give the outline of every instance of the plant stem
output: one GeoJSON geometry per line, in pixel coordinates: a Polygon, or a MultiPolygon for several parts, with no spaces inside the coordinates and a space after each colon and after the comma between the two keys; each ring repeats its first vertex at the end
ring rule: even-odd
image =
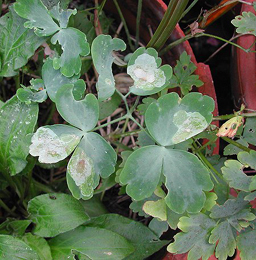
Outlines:
{"type": "Polygon", "coordinates": [[[234,140],[227,137],[221,137],[223,140],[241,149],[241,150],[251,153],[249,152],[253,150],[235,141],[234,140]]]}
{"type": "Polygon", "coordinates": [[[142,13],[142,0],[138,0],[137,16],[136,19],[136,35],[135,48],[138,48],[139,41],[140,29],[141,11],[142,13]]]}
{"type": "Polygon", "coordinates": [[[52,117],[56,110],[56,106],[55,103],[52,103],[50,111],[48,117],[45,122],[45,125],[49,124],[52,118],[52,117]]]}
{"type": "Polygon", "coordinates": [[[113,0],[113,1],[115,5],[117,10],[122,22],[123,22],[123,24],[127,37],[128,43],[130,47],[131,50],[134,51],[134,46],[132,44],[131,38],[127,24],[125,19],[123,15],[119,5],[117,1],[118,0],[113,0]]]}
{"type": "Polygon", "coordinates": [[[186,9],[182,14],[181,18],[183,18],[194,6],[198,1],[199,0],[195,0],[189,5],[188,9],[187,7],[186,9]]]}
{"type": "Polygon", "coordinates": [[[55,192],[54,190],[47,186],[39,182],[34,179],[32,179],[33,184],[40,190],[46,193],[51,193],[55,192]]]}
{"type": "Polygon", "coordinates": [[[189,0],[171,0],[169,4],[167,9],[162,20],[153,36],[147,45],[147,47],[152,47],[159,51],[168,39],[169,37],[176,25],[179,21],[181,17],[183,12],[188,4],[189,0]]]}
{"type": "Polygon", "coordinates": [[[0,198],[0,207],[2,207],[4,209],[13,216],[18,216],[3,202],[0,198]]]}
{"type": "Polygon", "coordinates": [[[124,137],[131,136],[137,134],[141,132],[140,128],[139,130],[136,130],[128,132],[117,134],[115,134],[111,135],[111,134],[108,136],[114,139],[122,138],[124,137]]]}
{"type": "Polygon", "coordinates": [[[96,127],[89,132],[92,132],[107,126],[118,122],[127,118],[127,115],[125,115],[121,117],[113,120],[97,127],[96,127]]]}
{"type": "MultiPolygon", "coordinates": [[[[216,121],[227,120],[232,118],[236,116],[237,115],[231,114],[229,115],[224,115],[215,117],[214,116],[212,121],[216,121]]],[[[256,117],[256,112],[252,113],[243,113],[239,114],[240,116],[245,117],[256,117]]]]}

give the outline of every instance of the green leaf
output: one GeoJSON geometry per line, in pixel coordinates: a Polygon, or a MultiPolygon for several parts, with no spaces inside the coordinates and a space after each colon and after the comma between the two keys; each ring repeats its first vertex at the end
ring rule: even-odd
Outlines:
{"type": "Polygon", "coordinates": [[[137,141],[138,145],[142,147],[144,146],[155,145],[155,143],[151,136],[145,131],[143,130],[139,132],[137,141]]]}
{"type": "Polygon", "coordinates": [[[70,0],[41,0],[44,5],[49,9],[51,9],[56,5],[59,3],[61,8],[65,9],[69,6],[67,5],[72,1],[70,0]]]}
{"type": "Polygon", "coordinates": [[[146,201],[144,205],[143,204],[143,209],[146,213],[147,214],[154,217],[155,218],[157,218],[162,221],[166,221],[167,219],[167,207],[166,203],[164,199],[159,199],[161,200],[153,201],[146,201]]]}
{"type": "Polygon", "coordinates": [[[26,64],[29,58],[33,55],[35,51],[46,39],[35,35],[33,31],[23,27],[25,20],[19,17],[14,11],[12,6],[9,7],[10,12],[0,18],[0,32],[1,30],[0,39],[0,76],[4,77],[8,77],[13,76],[17,74],[17,70],[26,64]]]}
{"type": "Polygon", "coordinates": [[[175,242],[170,244],[167,248],[168,251],[172,253],[179,254],[185,253],[189,251],[188,256],[188,260],[194,260],[202,258],[202,260],[207,260],[212,255],[214,251],[215,245],[211,245],[208,241],[209,235],[210,230],[216,225],[216,222],[208,217],[208,216],[201,213],[196,215],[192,215],[188,217],[181,217],[178,227],[183,231],[174,236],[175,242]]]}
{"type": "Polygon", "coordinates": [[[59,58],[53,58],[53,65],[54,69],[59,69],[63,75],[67,77],[71,77],[80,73],[82,63],[80,56],[86,56],[89,54],[90,50],[88,42],[87,42],[85,34],[77,29],[69,27],[69,28],[62,29],[51,38],[51,42],[55,45],[58,41],[61,46],[63,52],[59,58]]]}
{"type": "Polygon", "coordinates": [[[168,190],[168,194],[165,199],[167,206],[177,213],[182,213],[187,210],[189,212],[194,213],[199,212],[202,208],[206,199],[203,189],[204,190],[208,191],[212,189],[213,185],[210,179],[208,171],[201,163],[196,156],[185,151],[169,149],[157,146],[146,146],[137,150],[130,155],[120,176],[120,180],[122,184],[127,184],[126,191],[134,200],[142,200],[152,195],[158,184],[162,173],[163,173],[166,178],[165,184],[168,190]]]}
{"type": "Polygon", "coordinates": [[[32,143],[29,148],[29,153],[34,156],[39,156],[38,160],[41,163],[55,163],[60,161],[66,158],[75,148],[78,144],[81,138],[83,133],[79,130],[71,126],[63,125],[52,125],[48,126],[40,127],[36,132],[31,139],[32,143]]]}
{"type": "Polygon", "coordinates": [[[156,50],[152,48],[147,48],[141,47],[134,52],[129,61],[127,69],[127,72],[131,77],[134,81],[133,85],[130,89],[132,93],[138,95],[142,96],[146,95],[150,95],[158,92],[165,88],[168,84],[169,79],[172,77],[172,69],[170,65],[164,65],[160,67],[161,63],[161,58],[159,58],[156,50]]]}
{"type": "Polygon", "coordinates": [[[66,194],[56,193],[51,193],[38,196],[29,201],[28,206],[28,211],[32,220],[36,225],[33,231],[36,235],[43,237],[53,237],[57,235],[68,231],[75,228],[83,223],[89,219],[83,207],[80,202],[75,199],[71,196],[66,194]]]}
{"type": "Polygon", "coordinates": [[[255,244],[256,238],[256,230],[251,230],[251,231],[240,234],[237,238],[237,245],[240,252],[240,255],[241,259],[246,260],[251,260],[255,258],[256,252],[256,248],[255,244]]]}
{"type": "Polygon", "coordinates": [[[45,87],[50,98],[53,102],[56,102],[56,95],[60,87],[66,84],[73,84],[78,81],[79,75],[76,75],[72,77],[68,78],[62,75],[60,71],[53,68],[53,62],[52,60],[48,58],[44,64],[42,68],[42,78],[44,82],[45,87]]]}
{"type": "Polygon", "coordinates": [[[36,35],[41,36],[48,36],[53,34],[60,29],[59,27],[54,21],[50,15],[46,7],[41,1],[42,0],[17,0],[17,1],[14,5],[14,9],[17,14],[22,17],[28,20],[24,24],[25,28],[34,29],[36,35]]]}
{"type": "Polygon", "coordinates": [[[142,104],[138,105],[137,110],[139,111],[141,115],[145,115],[147,109],[151,103],[156,103],[157,101],[156,99],[151,97],[146,97],[148,98],[143,98],[142,100],[142,104]]]}
{"type": "Polygon", "coordinates": [[[26,233],[22,238],[22,240],[36,252],[40,260],[52,260],[52,258],[50,248],[48,244],[45,239],[31,234],[32,233],[26,233]]]}
{"type": "Polygon", "coordinates": [[[156,218],[153,218],[150,222],[148,226],[155,234],[157,234],[158,237],[161,237],[163,233],[167,231],[169,227],[168,223],[165,221],[160,221],[156,218]]]}
{"type": "Polygon", "coordinates": [[[239,161],[245,165],[245,167],[249,167],[253,169],[256,169],[256,151],[252,150],[251,149],[250,153],[244,151],[239,153],[238,156],[239,161]]]}
{"type": "Polygon", "coordinates": [[[210,217],[214,219],[222,219],[222,221],[226,221],[234,228],[239,232],[243,229],[244,226],[247,226],[246,221],[250,221],[255,219],[255,214],[251,213],[249,208],[248,201],[244,201],[244,195],[243,193],[239,193],[238,197],[234,199],[230,199],[226,201],[223,205],[216,205],[212,208],[211,212],[210,217]]]}
{"type": "Polygon", "coordinates": [[[144,259],[151,255],[165,245],[167,241],[160,241],[157,235],[153,232],[147,227],[140,223],[124,217],[116,214],[108,214],[95,218],[89,221],[89,223],[85,226],[103,228],[110,231],[114,232],[124,237],[133,245],[135,249],[134,253],[125,258],[125,260],[144,259]]]}
{"type": "Polygon", "coordinates": [[[212,244],[218,243],[215,250],[215,255],[218,259],[222,260],[226,260],[230,255],[230,257],[234,255],[236,247],[236,232],[228,222],[229,221],[225,221],[220,223],[212,230],[209,240],[209,242],[212,244]]]}
{"type": "Polygon", "coordinates": [[[253,145],[256,145],[256,118],[248,118],[247,117],[246,122],[243,133],[243,138],[249,143],[253,145]]]}
{"type": "Polygon", "coordinates": [[[4,104],[0,110],[0,171],[9,174],[14,175],[22,171],[25,167],[27,163],[26,159],[29,153],[29,146],[31,138],[31,134],[33,133],[35,125],[37,121],[38,111],[38,105],[34,103],[34,104],[27,105],[19,101],[16,96],[14,96],[4,104]]]}
{"type": "Polygon", "coordinates": [[[8,235],[0,235],[0,259],[17,260],[23,259],[30,260],[38,260],[40,259],[35,251],[34,251],[25,243],[21,240],[8,235]]]}
{"type": "Polygon", "coordinates": [[[14,236],[23,236],[27,228],[31,223],[33,221],[29,220],[18,220],[10,218],[7,218],[6,221],[1,224],[0,229],[0,233],[2,234],[6,234],[14,236]]]}
{"type": "Polygon", "coordinates": [[[189,93],[181,101],[177,93],[170,93],[159,98],[157,103],[152,103],[148,108],[146,112],[146,125],[151,136],[162,146],[168,146],[182,142],[196,135],[204,130],[208,126],[212,119],[212,112],[214,108],[214,104],[213,99],[207,96],[203,96],[199,93],[189,93]]]}
{"type": "Polygon", "coordinates": [[[228,160],[225,162],[225,166],[221,168],[224,177],[228,182],[230,187],[241,190],[245,191],[249,191],[249,187],[251,182],[252,177],[246,175],[243,171],[243,164],[235,160],[228,160]]]}
{"type": "Polygon", "coordinates": [[[47,94],[45,89],[41,90],[38,91],[38,92],[31,90],[31,88],[30,87],[26,88],[25,87],[23,88],[19,88],[16,93],[19,100],[24,103],[29,104],[32,102],[40,103],[44,102],[47,98],[47,94]]]}
{"type": "Polygon", "coordinates": [[[100,176],[104,178],[108,177],[115,171],[115,167],[117,156],[114,150],[99,134],[91,132],[84,135],[84,136],[75,152],[72,157],[69,163],[67,173],[67,180],[68,186],[73,196],[78,199],[82,198],[87,200],[93,196],[93,191],[98,185],[100,176]]]}
{"type": "Polygon", "coordinates": [[[95,217],[97,217],[104,214],[108,213],[108,212],[100,199],[100,195],[95,195],[89,200],[82,200],[81,203],[83,206],[85,210],[85,211],[90,218],[95,217]]]}
{"type": "Polygon", "coordinates": [[[57,20],[60,27],[61,28],[67,28],[70,16],[73,15],[75,15],[77,13],[77,9],[71,10],[72,9],[64,10],[60,7],[60,3],[57,4],[57,5],[53,7],[50,11],[50,15],[56,20],[57,20]]]}
{"type": "Polygon", "coordinates": [[[74,86],[73,84],[66,84],[61,87],[58,92],[56,96],[56,103],[57,109],[60,114],[64,119],[64,120],[73,125],[79,128],[84,131],[88,131],[93,129],[93,128],[97,123],[99,115],[99,106],[97,98],[92,94],[87,94],[84,99],[79,101],[75,100],[72,93],[74,86]]]}
{"type": "MultiPolygon", "coordinates": [[[[224,149],[223,153],[225,156],[230,155],[237,155],[239,152],[244,151],[242,149],[238,148],[238,147],[231,144],[228,144],[224,149]]],[[[249,145],[245,140],[246,139],[242,138],[235,141],[240,144],[241,144],[246,147],[250,146],[249,145]]]]}
{"type": "Polygon", "coordinates": [[[67,171],[67,180],[68,186],[72,194],[75,198],[80,199],[81,197],[84,199],[88,199],[92,197],[93,196],[94,186],[94,178],[95,174],[94,167],[92,159],[87,156],[85,151],[81,147],[81,145],[79,145],[74,152],[68,164],[67,171]]]}
{"type": "Polygon", "coordinates": [[[112,64],[114,60],[112,53],[114,51],[120,51],[118,50],[125,51],[126,45],[123,40],[116,38],[112,39],[110,35],[101,35],[97,36],[94,40],[92,44],[91,50],[93,62],[96,69],[99,75],[97,84],[96,85],[98,92],[98,97],[100,101],[106,100],[114,94],[115,90],[115,81],[112,72],[112,64]]]}
{"type": "Polygon", "coordinates": [[[251,12],[242,12],[242,15],[239,15],[234,18],[231,22],[236,28],[237,26],[236,32],[239,33],[248,33],[252,34],[256,36],[256,15],[251,12]]]}
{"type": "Polygon", "coordinates": [[[195,64],[189,60],[192,58],[184,51],[181,55],[179,61],[178,59],[177,64],[174,69],[174,74],[170,81],[170,87],[172,88],[176,87],[180,87],[181,91],[182,94],[185,95],[189,93],[192,89],[193,86],[199,87],[203,85],[204,83],[200,80],[198,75],[192,75],[196,69],[197,68],[195,64]]]}
{"type": "Polygon", "coordinates": [[[104,259],[118,260],[123,259],[134,251],[134,248],[128,240],[114,232],[105,229],[93,227],[81,226],[73,230],[60,235],[55,238],[51,239],[49,242],[51,249],[53,259],[66,259],[73,258],[73,251],[75,250],[88,257],[91,259],[104,259]]]}
{"type": "Polygon", "coordinates": [[[118,108],[120,104],[122,99],[121,98],[119,94],[115,93],[114,93],[112,97],[107,100],[103,101],[99,101],[99,120],[101,120],[109,116],[118,108]]]}

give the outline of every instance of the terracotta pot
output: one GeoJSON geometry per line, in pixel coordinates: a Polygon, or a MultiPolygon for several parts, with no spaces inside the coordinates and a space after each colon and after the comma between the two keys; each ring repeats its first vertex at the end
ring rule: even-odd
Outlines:
{"type": "MultiPolygon", "coordinates": [[[[195,56],[190,45],[188,41],[186,41],[171,49],[167,54],[162,57],[164,63],[167,63],[174,67],[176,63],[183,51],[186,51],[191,57],[192,62],[197,66],[197,70],[195,72],[204,83],[204,85],[198,89],[199,92],[205,95],[211,96],[215,100],[215,105],[214,116],[218,116],[218,110],[217,99],[212,77],[211,72],[208,65],[201,63],[197,63],[195,56]]],[[[140,39],[144,44],[148,43],[151,37],[150,34],[150,30],[155,31],[161,20],[167,8],[166,4],[161,0],[144,0],[143,5],[141,17],[140,32],[140,39]]],[[[127,0],[125,1],[118,1],[123,14],[125,18],[129,29],[132,34],[135,35],[136,25],[137,8],[138,0],[127,0]]],[[[176,26],[167,43],[173,42],[185,36],[178,24],[176,26]]],[[[120,19],[115,6],[112,1],[107,1],[104,9],[105,9],[115,15],[116,19],[120,19]]],[[[187,259],[187,254],[178,255],[174,255],[168,252],[163,259],[166,260],[171,259],[175,260],[180,260],[187,259]]],[[[219,141],[214,150],[215,155],[219,153],[219,141]]],[[[210,260],[214,260],[214,257],[210,260]]],[[[218,125],[218,122],[215,123],[218,125]]]]}
{"type": "MultiPolygon", "coordinates": [[[[233,48],[232,70],[231,75],[232,87],[235,104],[238,109],[243,102],[247,108],[251,109],[256,110],[256,53],[247,53],[237,48],[233,48]]],[[[256,37],[252,35],[245,35],[247,36],[242,36],[237,39],[238,44],[245,48],[249,48],[255,41],[256,37]]],[[[249,12],[256,13],[253,7],[246,4],[242,4],[241,13],[251,11],[249,12]]],[[[254,0],[249,0],[246,2],[254,2],[254,0]]],[[[256,51],[255,50],[255,44],[252,50],[256,51]]]]}

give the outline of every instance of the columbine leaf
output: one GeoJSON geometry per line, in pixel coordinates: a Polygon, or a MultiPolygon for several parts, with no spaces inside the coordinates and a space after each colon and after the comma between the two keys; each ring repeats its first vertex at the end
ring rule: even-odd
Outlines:
{"type": "Polygon", "coordinates": [[[61,46],[63,52],[59,58],[54,58],[53,65],[54,69],[59,69],[63,75],[67,77],[71,77],[80,73],[82,63],[80,56],[85,56],[89,54],[90,50],[88,42],[87,42],[85,34],[77,29],[69,27],[69,28],[62,29],[52,37],[51,42],[55,45],[58,41],[61,46]]]}
{"type": "Polygon", "coordinates": [[[181,55],[179,61],[178,59],[177,64],[174,69],[174,74],[170,81],[170,87],[174,88],[175,87],[180,87],[182,94],[185,95],[189,93],[192,89],[193,86],[199,87],[203,85],[204,83],[200,80],[198,75],[192,75],[196,69],[197,68],[195,64],[190,60],[190,56],[184,51],[181,55]]]}
{"type": "Polygon", "coordinates": [[[181,101],[177,93],[170,93],[159,98],[157,103],[152,103],[148,108],[146,112],[146,124],[149,132],[160,145],[168,146],[182,142],[190,138],[203,131],[208,126],[212,119],[212,112],[214,108],[214,102],[209,96],[203,96],[199,93],[189,93],[181,101]]]}
{"type": "Polygon", "coordinates": [[[165,245],[166,245],[167,241],[160,241],[156,235],[146,226],[140,223],[124,217],[116,214],[105,214],[105,215],[94,218],[85,226],[93,227],[97,227],[106,229],[116,233],[126,238],[135,248],[135,252],[127,257],[126,260],[143,259],[151,255],[165,245]]]}
{"type": "Polygon", "coordinates": [[[23,236],[27,228],[31,223],[33,221],[29,220],[18,220],[10,218],[7,218],[0,226],[0,233],[3,234],[15,236],[23,236]]]}
{"type": "Polygon", "coordinates": [[[56,20],[57,20],[60,26],[60,28],[67,28],[68,23],[71,15],[76,15],[77,11],[75,8],[74,10],[68,9],[69,10],[64,10],[60,7],[60,3],[57,4],[57,5],[53,7],[50,11],[50,15],[56,20]]]}
{"type": "Polygon", "coordinates": [[[45,89],[44,89],[37,91],[32,90],[31,87],[23,87],[18,89],[16,94],[17,94],[18,99],[22,102],[27,103],[25,104],[29,104],[32,102],[40,103],[44,102],[47,98],[47,94],[45,89]]]}
{"type": "Polygon", "coordinates": [[[68,186],[74,197],[78,199],[82,198],[84,199],[88,199],[93,196],[93,191],[98,185],[100,176],[104,178],[108,177],[114,172],[117,158],[117,156],[114,150],[101,136],[96,133],[89,133],[85,134],[78,147],[71,159],[68,166],[67,176],[67,180],[68,186]]]}
{"type": "Polygon", "coordinates": [[[183,232],[175,235],[175,242],[170,244],[167,249],[170,253],[180,254],[185,253],[189,251],[188,256],[188,260],[194,260],[202,258],[204,260],[208,260],[211,255],[212,255],[214,251],[215,245],[211,245],[208,241],[209,235],[209,231],[215,226],[216,222],[204,214],[200,213],[201,214],[194,215],[187,217],[181,217],[178,226],[183,232]]]}
{"type": "Polygon", "coordinates": [[[172,69],[170,65],[164,65],[160,67],[161,63],[161,58],[159,58],[156,50],[152,48],[147,48],[141,47],[134,52],[129,61],[127,69],[127,73],[131,76],[134,81],[134,85],[130,89],[132,93],[143,96],[146,95],[150,95],[156,93],[160,91],[168,85],[168,81],[172,76],[172,69]]]}
{"type": "Polygon", "coordinates": [[[53,259],[70,259],[74,257],[73,251],[75,250],[86,256],[90,259],[107,259],[116,260],[123,259],[133,252],[134,248],[128,240],[118,234],[106,229],[99,228],[93,227],[81,226],[73,230],[60,235],[50,240],[49,244],[51,248],[52,254],[53,259]]]}
{"type": "Polygon", "coordinates": [[[157,234],[158,237],[161,237],[163,233],[167,231],[169,228],[169,226],[167,222],[165,221],[160,221],[156,218],[153,218],[150,222],[148,226],[155,234],[157,234]]]}
{"type": "Polygon", "coordinates": [[[29,201],[28,206],[28,211],[32,220],[36,225],[33,231],[36,235],[43,237],[53,237],[57,235],[73,229],[80,225],[89,219],[81,203],[75,199],[70,195],[58,193],[51,193],[38,196],[29,201]]]}
{"type": "Polygon", "coordinates": [[[45,38],[39,37],[35,35],[33,31],[23,27],[25,20],[19,17],[14,11],[12,5],[9,8],[10,12],[0,18],[0,32],[1,30],[0,39],[0,76],[4,77],[8,77],[13,76],[17,74],[17,69],[25,65],[30,57],[34,54],[35,50],[45,41],[45,38]]]}
{"type": "Polygon", "coordinates": [[[71,2],[71,0],[41,0],[43,4],[48,8],[46,9],[52,9],[55,5],[60,4],[60,7],[64,9],[66,9],[68,6],[69,2],[71,2]]]}
{"type": "Polygon", "coordinates": [[[34,260],[38,260],[40,259],[35,251],[25,243],[21,240],[8,235],[0,235],[0,258],[4,259],[13,260],[19,259],[34,260]]]}
{"type": "Polygon", "coordinates": [[[30,233],[26,233],[22,238],[23,241],[28,245],[36,252],[39,257],[40,260],[52,260],[52,258],[50,248],[48,244],[44,238],[33,235],[30,233]]]}
{"type": "Polygon", "coordinates": [[[38,160],[42,163],[55,163],[60,161],[66,158],[75,148],[78,144],[82,136],[82,131],[78,130],[78,129],[71,126],[63,125],[54,125],[48,126],[40,127],[32,137],[32,143],[29,148],[30,154],[34,156],[39,156],[38,160]]]}
{"type": "Polygon", "coordinates": [[[50,98],[54,103],[56,100],[56,95],[60,87],[66,84],[73,84],[78,81],[79,75],[76,75],[72,77],[68,78],[62,75],[60,71],[53,68],[53,62],[52,60],[48,58],[44,64],[42,68],[42,77],[45,87],[50,98]]]}
{"type": "Polygon", "coordinates": [[[58,92],[56,96],[56,103],[57,109],[61,116],[69,123],[79,128],[84,131],[88,131],[93,129],[93,128],[97,123],[99,115],[99,106],[97,98],[92,94],[87,94],[84,99],[79,101],[75,100],[72,93],[74,86],[73,84],[66,84],[61,87],[58,92]]]}
{"type": "Polygon", "coordinates": [[[236,32],[239,33],[250,33],[256,36],[256,15],[251,12],[242,12],[242,15],[239,15],[234,18],[231,22],[236,28],[237,26],[236,32]]]}
{"type": "Polygon", "coordinates": [[[249,186],[251,182],[252,177],[246,175],[243,171],[244,165],[239,162],[235,160],[229,160],[225,161],[225,166],[221,168],[224,177],[228,182],[230,187],[241,190],[245,191],[249,191],[249,186]]]}
{"type": "Polygon", "coordinates": [[[252,150],[251,149],[250,153],[244,151],[239,153],[238,156],[239,161],[245,165],[245,167],[251,167],[252,169],[256,169],[256,151],[252,150]]]}
{"type": "Polygon", "coordinates": [[[33,133],[35,125],[37,121],[38,111],[38,105],[34,103],[34,104],[27,105],[19,101],[15,95],[14,97],[9,100],[1,107],[0,112],[0,171],[9,174],[14,175],[22,171],[25,167],[27,163],[26,158],[29,153],[29,146],[31,138],[31,134],[33,133]]]}
{"type": "Polygon", "coordinates": [[[240,234],[237,238],[237,245],[240,252],[240,255],[241,259],[246,260],[250,260],[255,258],[256,252],[255,242],[256,240],[256,230],[251,230],[251,231],[240,234]]]}
{"type": "Polygon", "coordinates": [[[17,14],[22,17],[29,20],[24,23],[25,28],[34,29],[36,35],[41,36],[48,36],[53,34],[60,29],[59,27],[54,21],[50,15],[47,9],[41,1],[42,0],[18,0],[14,5],[14,9],[17,14]]]}
{"type": "Polygon", "coordinates": [[[200,211],[204,204],[206,198],[202,190],[210,191],[213,185],[211,182],[208,171],[195,156],[185,151],[169,149],[157,146],[147,146],[139,149],[132,153],[127,160],[124,168],[120,176],[120,180],[123,184],[127,184],[126,191],[134,200],[142,200],[152,195],[160,180],[162,171],[166,178],[166,185],[168,189],[168,194],[165,199],[168,207],[177,213],[182,213],[186,211],[195,213],[200,211]]]}
{"type": "Polygon", "coordinates": [[[96,69],[99,74],[98,81],[96,85],[98,92],[98,97],[100,101],[106,100],[114,94],[115,90],[115,83],[114,78],[112,72],[112,64],[114,60],[112,53],[114,51],[120,51],[118,50],[125,51],[126,45],[123,40],[116,38],[112,39],[110,35],[98,35],[94,40],[92,44],[92,48],[91,50],[93,62],[96,69]]]}
{"type": "Polygon", "coordinates": [[[161,200],[153,201],[146,201],[144,205],[143,206],[143,211],[147,214],[154,217],[155,218],[157,218],[162,221],[166,221],[167,219],[167,207],[166,203],[164,199],[159,199],[161,200]]]}
{"type": "Polygon", "coordinates": [[[256,118],[248,118],[247,117],[246,122],[243,133],[243,137],[247,142],[251,144],[256,145],[256,118]]]}
{"type": "Polygon", "coordinates": [[[216,257],[221,260],[226,260],[228,256],[232,257],[235,252],[236,246],[236,232],[230,225],[227,221],[226,221],[219,223],[213,230],[209,239],[209,242],[212,244],[218,243],[216,247],[215,254],[216,257]]]}

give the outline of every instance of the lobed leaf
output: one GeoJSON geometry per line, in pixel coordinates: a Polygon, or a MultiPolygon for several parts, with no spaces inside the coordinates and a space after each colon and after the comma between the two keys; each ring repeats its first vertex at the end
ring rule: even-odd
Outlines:
{"type": "Polygon", "coordinates": [[[251,12],[242,12],[242,15],[239,15],[234,18],[231,22],[236,28],[237,26],[236,32],[239,33],[250,33],[256,36],[256,15],[251,12]]]}
{"type": "Polygon", "coordinates": [[[147,146],[139,149],[132,153],[127,160],[125,166],[120,175],[120,180],[122,184],[127,184],[126,191],[134,200],[142,200],[152,195],[158,184],[163,173],[166,179],[165,184],[168,190],[168,194],[165,199],[166,203],[170,209],[177,213],[182,213],[186,211],[193,213],[199,212],[202,208],[206,199],[203,190],[211,191],[213,185],[210,179],[208,171],[202,164],[197,157],[185,151],[169,149],[157,146],[147,146]]]}
{"type": "Polygon", "coordinates": [[[76,251],[90,259],[105,259],[118,260],[123,259],[129,255],[134,251],[134,247],[132,245],[128,240],[116,233],[109,230],[95,227],[81,226],[73,230],[60,235],[55,238],[51,239],[49,242],[51,249],[53,259],[66,259],[73,258],[76,251]]]}
{"type": "Polygon", "coordinates": [[[98,92],[98,97],[100,101],[106,100],[114,94],[115,90],[115,83],[114,78],[112,72],[112,64],[114,60],[112,53],[114,51],[120,51],[118,50],[125,51],[126,45],[123,40],[116,38],[112,39],[110,35],[98,35],[94,40],[92,44],[91,53],[95,68],[99,75],[98,80],[96,85],[98,92]]]}
{"type": "Polygon", "coordinates": [[[80,202],[75,199],[71,196],[66,194],[56,193],[51,193],[38,196],[29,201],[28,206],[28,211],[32,220],[36,225],[33,231],[35,234],[41,237],[53,237],[59,234],[66,232],[75,228],[83,223],[89,219],[83,207],[80,202]]]}
{"type": "Polygon", "coordinates": [[[88,131],[93,129],[93,128],[97,123],[99,115],[99,106],[97,98],[92,94],[87,94],[83,100],[76,101],[72,93],[74,86],[73,84],[66,84],[61,87],[58,91],[56,98],[56,103],[57,109],[60,114],[64,119],[64,120],[73,125],[79,128],[84,131],[88,131]]]}
{"type": "Polygon", "coordinates": [[[179,61],[178,59],[177,64],[174,69],[174,74],[170,81],[170,87],[175,88],[173,87],[178,87],[181,89],[181,93],[184,95],[188,94],[192,89],[193,86],[199,87],[203,85],[204,83],[200,80],[198,75],[192,75],[196,69],[197,68],[195,64],[191,61],[191,57],[184,51],[181,55],[179,61]]]}
{"type": "Polygon", "coordinates": [[[85,34],[77,29],[69,27],[62,29],[58,32],[51,38],[51,42],[55,45],[58,41],[61,46],[63,52],[59,58],[53,58],[53,65],[54,69],[59,69],[63,75],[67,77],[71,77],[80,73],[82,63],[80,56],[85,56],[89,54],[90,50],[88,42],[87,42],[85,34]]]}
{"type": "Polygon", "coordinates": [[[255,258],[256,252],[255,242],[256,240],[256,230],[253,230],[249,231],[248,233],[248,231],[241,234],[237,237],[237,245],[240,252],[240,255],[241,259],[246,260],[250,260],[255,258]]]}
{"type": "Polygon", "coordinates": [[[53,102],[56,102],[56,95],[60,87],[66,84],[74,84],[78,81],[79,75],[76,75],[72,77],[67,78],[61,74],[60,70],[55,70],[53,67],[53,62],[52,60],[48,58],[44,64],[42,68],[42,77],[44,84],[45,87],[50,98],[53,102]]]}
{"type": "Polygon", "coordinates": [[[256,145],[256,119],[254,118],[248,118],[247,117],[246,122],[243,133],[243,138],[249,143],[253,145],[256,145]]]}
{"type": "Polygon", "coordinates": [[[69,163],[67,173],[67,180],[68,186],[74,197],[78,199],[82,198],[87,200],[93,196],[93,191],[98,185],[100,176],[104,178],[108,177],[114,172],[117,156],[114,150],[100,135],[96,133],[91,132],[85,134],[78,146],[69,163]]]}
{"type": "Polygon", "coordinates": [[[196,215],[192,215],[188,217],[181,217],[178,227],[183,231],[174,236],[175,242],[170,244],[167,248],[168,251],[172,253],[179,254],[185,253],[189,251],[187,259],[190,260],[194,260],[202,258],[202,260],[208,260],[211,255],[212,255],[214,251],[215,245],[211,245],[208,241],[209,237],[209,231],[215,226],[216,222],[208,217],[208,216],[201,213],[196,215]]]}
{"type": "Polygon", "coordinates": [[[17,70],[26,64],[29,58],[34,55],[34,53],[39,46],[45,41],[45,37],[39,37],[35,35],[33,31],[28,29],[29,28],[24,28],[23,24],[25,20],[17,15],[14,10],[12,5],[9,8],[9,13],[8,13],[0,18],[0,32],[1,30],[0,39],[0,76],[5,77],[10,77],[15,75],[18,73],[17,70]]]}
{"type": "Polygon", "coordinates": [[[27,163],[26,159],[29,153],[29,146],[32,134],[37,121],[38,113],[38,105],[34,103],[29,105],[20,102],[16,96],[14,96],[3,105],[0,110],[0,171],[5,172],[3,173],[14,175],[21,172],[25,167],[27,163]]]}
{"type": "Polygon", "coordinates": [[[151,103],[146,112],[146,125],[149,132],[154,139],[162,146],[168,146],[182,142],[196,135],[204,130],[208,126],[212,119],[212,112],[214,108],[214,102],[209,96],[203,96],[199,93],[189,93],[181,101],[177,93],[170,93],[159,98],[157,103],[151,103]]]}
{"type": "Polygon", "coordinates": [[[156,50],[152,48],[147,48],[141,47],[134,52],[129,61],[127,69],[127,72],[131,77],[134,81],[134,83],[130,90],[132,93],[140,96],[149,95],[156,93],[160,91],[165,88],[168,84],[168,80],[172,77],[172,69],[170,65],[164,65],[160,67],[161,63],[161,58],[159,58],[156,50]]]}
{"type": "Polygon", "coordinates": [[[59,27],[54,21],[50,15],[46,7],[41,1],[42,0],[17,0],[15,4],[14,5],[14,9],[15,11],[19,16],[28,20],[24,24],[25,28],[34,29],[36,35],[41,36],[49,36],[53,34],[59,30],[60,29],[59,27]]]}
{"type": "Polygon", "coordinates": [[[29,148],[29,153],[34,156],[39,156],[38,160],[41,163],[55,163],[60,161],[66,158],[73,151],[80,141],[82,135],[82,131],[78,130],[78,129],[71,126],[63,125],[54,125],[48,126],[40,127],[32,137],[32,143],[29,148]]]}

